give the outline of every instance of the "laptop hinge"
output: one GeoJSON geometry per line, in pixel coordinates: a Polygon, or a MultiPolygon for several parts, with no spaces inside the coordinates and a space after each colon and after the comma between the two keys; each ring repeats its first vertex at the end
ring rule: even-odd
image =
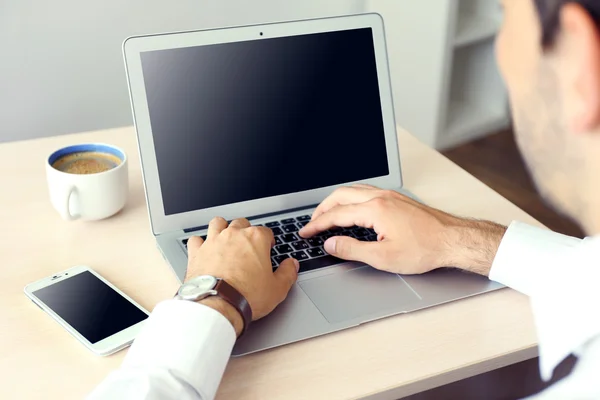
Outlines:
{"type": "MultiPolygon", "coordinates": [[[[318,204],[289,209],[271,213],[264,214],[253,216],[246,218],[250,221],[259,219],[266,218],[277,215],[290,213],[307,209],[317,208],[318,204]]],[[[184,232],[187,233],[203,230],[208,228],[208,225],[204,225],[202,226],[184,229],[184,232]]]]}

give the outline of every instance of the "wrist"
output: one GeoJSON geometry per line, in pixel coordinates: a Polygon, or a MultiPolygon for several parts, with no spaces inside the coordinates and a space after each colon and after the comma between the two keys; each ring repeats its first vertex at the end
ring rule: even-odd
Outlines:
{"type": "Polygon", "coordinates": [[[501,241],[506,231],[507,227],[488,221],[484,221],[456,218],[446,228],[444,236],[445,249],[441,258],[441,266],[454,267],[482,275],[488,276],[501,241]]]}
{"type": "Polygon", "coordinates": [[[235,331],[237,337],[239,337],[242,331],[244,326],[244,322],[242,317],[235,307],[228,302],[222,298],[218,296],[211,296],[197,302],[198,303],[211,308],[222,314],[232,325],[235,331]]]}

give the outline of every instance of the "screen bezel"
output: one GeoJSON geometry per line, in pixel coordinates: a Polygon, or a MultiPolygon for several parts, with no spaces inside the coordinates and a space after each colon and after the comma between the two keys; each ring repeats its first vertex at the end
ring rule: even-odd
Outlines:
{"type": "Polygon", "coordinates": [[[147,318],[139,322],[96,343],[92,343],[88,340],[51,308],[35,295],[36,291],[41,289],[64,281],[84,272],[90,272],[97,278],[106,284],[113,290],[148,316],[149,312],[144,309],[129,297],[123,293],[93,270],[88,267],[82,266],[77,266],[27,285],[24,289],[25,294],[44,311],[47,313],[77,339],[93,352],[103,356],[111,354],[124,348],[131,343],[142,329],[147,318]]]}
{"type": "Polygon", "coordinates": [[[123,42],[123,52],[128,81],[134,122],[137,134],[144,183],[152,231],[156,235],[169,232],[207,225],[210,220],[217,215],[229,220],[241,217],[245,217],[283,211],[319,203],[336,188],[359,182],[345,182],[335,185],[306,191],[252,200],[170,215],[165,215],[160,182],[143,76],[140,53],[149,51],[189,47],[291,36],[366,28],[372,28],[375,52],[389,173],[385,176],[364,180],[360,182],[388,189],[402,188],[402,181],[396,129],[383,21],[379,14],[363,14],[358,15],[311,20],[200,31],[183,32],[131,37],[123,42]]]}

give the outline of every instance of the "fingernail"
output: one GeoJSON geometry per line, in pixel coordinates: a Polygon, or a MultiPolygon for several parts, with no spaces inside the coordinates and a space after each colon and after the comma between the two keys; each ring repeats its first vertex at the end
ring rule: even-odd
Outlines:
{"type": "Polygon", "coordinates": [[[296,271],[299,272],[300,266],[299,261],[295,259],[293,261],[296,268],[296,271]]]}
{"type": "Polygon", "coordinates": [[[324,244],[324,248],[328,254],[335,254],[336,244],[336,240],[338,239],[333,238],[329,238],[324,244]]]}

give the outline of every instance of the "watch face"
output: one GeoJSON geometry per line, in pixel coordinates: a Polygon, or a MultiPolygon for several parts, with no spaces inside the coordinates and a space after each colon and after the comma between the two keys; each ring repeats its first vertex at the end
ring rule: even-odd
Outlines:
{"type": "Polygon", "coordinates": [[[215,287],[217,283],[217,279],[211,276],[201,276],[192,279],[185,284],[181,287],[178,294],[183,297],[187,299],[192,299],[198,297],[207,292],[211,290],[215,287]]]}
{"type": "Polygon", "coordinates": [[[197,288],[206,291],[214,289],[217,283],[217,279],[215,277],[211,276],[199,276],[189,281],[189,283],[193,283],[197,288]]]}

